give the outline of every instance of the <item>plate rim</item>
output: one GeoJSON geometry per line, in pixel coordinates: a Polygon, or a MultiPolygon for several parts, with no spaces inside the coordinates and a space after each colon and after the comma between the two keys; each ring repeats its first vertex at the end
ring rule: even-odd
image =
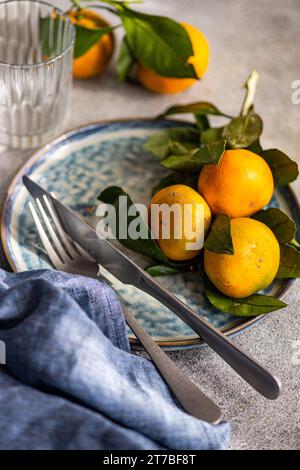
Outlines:
{"type": "MultiPolygon", "coordinates": [[[[71,137],[75,135],[80,131],[86,130],[90,128],[105,125],[130,122],[156,122],[155,118],[139,117],[133,117],[131,118],[124,118],[92,121],[84,125],[76,126],[66,131],[35,150],[31,156],[19,167],[10,180],[8,185],[5,191],[1,208],[0,230],[1,242],[6,259],[13,272],[18,272],[15,264],[10,254],[6,237],[7,230],[6,223],[6,213],[11,195],[20,179],[25,173],[27,168],[29,169],[44,155],[52,148],[61,142],[66,142],[71,137]]],[[[252,317],[235,326],[230,327],[227,329],[221,330],[225,336],[234,336],[244,331],[258,323],[272,312],[255,317],[252,317]]],[[[168,348],[182,348],[190,346],[198,347],[206,343],[199,337],[199,338],[174,340],[167,341],[161,340],[156,341],[158,345],[168,348]]],[[[276,295],[276,297],[282,300],[287,294],[297,279],[286,279],[276,295]]],[[[290,194],[300,214],[300,205],[296,196],[290,185],[284,186],[290,194]]],[[[170,122],[189,125],[194,125],[194,123],[188,121],[177,119],[161,119],[160,121],[170,122]]],[[[135,345],[140,345],[139,341],[135,338],[131,337],[130,342],[135,345]]]]}

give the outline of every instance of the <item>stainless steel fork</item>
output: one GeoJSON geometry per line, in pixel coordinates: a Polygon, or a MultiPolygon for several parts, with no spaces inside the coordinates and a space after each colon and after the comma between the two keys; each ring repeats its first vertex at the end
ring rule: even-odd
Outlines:
{"type": "MultiPolygon", "coordinates": [[[[162,350],[149,335],[139,324],[135,319],[133,315],[126,310],[123,305],[123,311],[126,322],[145,349],[149,356],[176,397],[182,406],[190,415],[213,424],[220,422],[222,415],[221,409],[193,383],[187,377],[162,350]]],[[[40,218],[32,202],[29,202],[29,207],[39,236],[53,266],[60,271],[96,278],[98,277],[99,267],[96,261],[78,245],[70,239],[64,231],[52,205],[45,196],[41,200],[37,198],[35,200],[42,218],[40,218]]]]}

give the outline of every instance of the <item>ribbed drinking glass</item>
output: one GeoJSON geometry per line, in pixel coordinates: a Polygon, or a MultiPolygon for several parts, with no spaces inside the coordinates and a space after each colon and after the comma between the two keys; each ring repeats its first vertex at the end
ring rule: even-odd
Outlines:
{"type": "Polygon", "coordinates": [[[65,120],[70,106],[70,97],[72,86],[72,70],[73,48],[75,37],[75,29],[68,17],[53,6],[45,2],[25,0],[11,0],[0,3],[0,143],[15,148],[30,148],[39,146],[47,141],[60,131],[65,120]]]}

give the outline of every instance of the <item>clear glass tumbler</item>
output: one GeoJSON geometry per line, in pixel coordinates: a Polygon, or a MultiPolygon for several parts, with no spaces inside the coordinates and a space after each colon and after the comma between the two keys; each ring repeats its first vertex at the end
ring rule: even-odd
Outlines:
{"type": "Polygon", "coordinates": [[[44,2],[32,0],[11,0],[0,3],[0,144],[16,148],[32,148],[43,144],[50,139],[61,130],[70,106],[70,97],[72,86],[72,71],[73,49],[75,37],[75,29],[68,17],[52,5],[44,2]]]}

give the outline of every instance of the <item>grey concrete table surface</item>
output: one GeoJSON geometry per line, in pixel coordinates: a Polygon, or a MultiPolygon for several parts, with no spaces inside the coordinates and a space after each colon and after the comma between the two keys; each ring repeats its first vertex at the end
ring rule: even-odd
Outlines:
{"type": "MultiPolygon", "coordinates": [[[[72,128],[92,121],[140,116],[147,117],[155,115],[171,104],[201,100],[212,101],[228,113],[238,113],[243,94],[241,87],[250,71],[255,68],[261,76],[256,99],[256,108],[264,119],[263,144],[265,148],[278,147],[300,162],[300,106],[292,103],[292,82],[300,78],[300,4],[299,0],[253,0],[249,2],[245,0],[177,0],[145,1],[143,8],[149,12],[168,15],[199,27],[206,35],[211,45],[211,61],[209,69],[202,82],[183,94],[175,96],[154,95],[137,86],[118,82],[113,66],[100,78],[89,81],[77,81],[74,85],[72,115],[67,127],[72,128]]],[[[234,341],[277,374],[283,380],[282,396],[277,401],[269,401],[260,396],[249,387],[212,351],[207,347],[201,349],[169,353],[176,363],[220,405],[232,426],[231,449],[300,449],[300,407],[299,398],[300,376],[300,342],[300,285],[298,281],[287,296],[288,307],[282,311],[270,315],[253,328],[239,335],[234,341]]],[[[18,167],[28,158],[32,151],[14,151],[1,148],[0,157],[1,198],[18,167]]],[[[300,198],[300,182],[292,185],[300,198]]],[[[7,266],[2,252],[0,266],[7,266]]],[[[56,1],[56,6],[64,6],[67,1],[56,1]]]]}

